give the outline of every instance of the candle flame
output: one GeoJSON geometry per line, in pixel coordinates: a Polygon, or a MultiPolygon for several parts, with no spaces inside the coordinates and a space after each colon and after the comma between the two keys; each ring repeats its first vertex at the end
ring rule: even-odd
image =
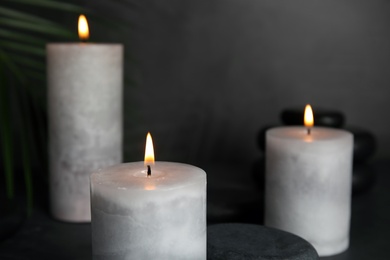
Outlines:
{"type": "Polygon", "coordinates": [[[304,125],[309,128],[313,127],[314,123],[314,121],[313,112],[311,107],[308,103],[305,108],[304,117],[304,125]]]}
{"type": "Polygon", "coordinates": [[[144,165],[150,165],[150,164],[154,165],[155,160],[154,155],[154,151],[152,138],[150,133],[148,132],[146,139],[145,154],[144,161],[144,165]]]}
{"type": "Polygon", "coordinates": [[[79,39],[82,40],[88,40],[89,36],[89,29],[87,20],[85,16],[86,15],[80,15],[78,21],[78,31],[79,39]]]}

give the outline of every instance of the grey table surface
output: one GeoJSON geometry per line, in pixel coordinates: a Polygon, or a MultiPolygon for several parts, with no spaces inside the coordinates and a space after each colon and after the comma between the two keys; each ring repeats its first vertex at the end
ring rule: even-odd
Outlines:
{"type": "MultiPolygon", "coordinates": [[[[91,228],[90,224],[74,224],[61,222],[53,219],[45,208],[37,206],[34,210],[31,217],[24,219],[19,229],[13,234],[0,242],[0,259],[59,259],[92,259],[91,236],[91,228]]],[[[345,252],[336,256],[320,258],[326,260],[362,260],[366,259],[381,260],[390,259],[390,172],[390,161],[382,161],[372,164],[376,174],[376,182],[372,188],[366,192],[353,197],[350,242],[350,248],[345,252]]],[[[260,224],[255,222],[258,217],[256,214],[262,214],[258,211],[249,212],[245,214],[252,214],[252,217],[236,218],[232,221],[260,224]]],[[[256,199],[247,203],[256,203],[256,199]]],[[[255,194],[253,190],[247,194],[255,194]]],[[[210,182],[213,183],[212,177],[210,182]]],[[[213,223],[219,222],[214,220],[213,223]]]]}

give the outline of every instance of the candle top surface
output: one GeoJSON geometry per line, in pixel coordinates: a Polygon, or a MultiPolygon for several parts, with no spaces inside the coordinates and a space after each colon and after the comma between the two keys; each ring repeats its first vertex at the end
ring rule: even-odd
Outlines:
{"type": "Polygon", "coordinates": [[[107,46],[105,45],[112,46],[120,46],[124,45],[122,43],[100,42],[88,42],[90,41],[85,42],[79,41],[81,42],[57,42],[47,43],[46,46],[61,46],[66,47],[64,46],[71,47],[90,46],[107,46]]]}
{"type": "Polygon", "coordinates": [[[155,165],[151,165],[151,175],[147,177],[147,168],[143,162],[124,163],[99,170],[91,175],[91,182],[93,186],[103,186],[109,188],[114,188],[120,190],[168,190],[180,188],[204,181],[206,178],[206,173],[201,169],[191,165],[179,163],[157,161],[155,165]]]}
{"type": "Polygon", "coordinates": [[[312,127],[308,135],[307,127],[301,126],[288,126],[286,127],[278,127],[267,130],[267,136],[273,138],[294,140],[315,141],[324,141],[342,139],[348,136],[352,137],[351,133],[347,131],[338,129],[323,127],[312,127]]]}
{"type": "Polygon", "coordinates": [[[55,54],[60,53],[64,53],[68,55],[69,55],[69,52],[76,53],[79,55],[83,55],[86,53],[95,52],[99,52],[99,54],[103,51],[109,52],[113,52],[118,51],[123,52],[124,47],[123,44],[117,43],[104,43],[82,42],[71,42],[67,43],[63,42],[65,43],[47,43],[46,48],[47,52],[55,54]]]}

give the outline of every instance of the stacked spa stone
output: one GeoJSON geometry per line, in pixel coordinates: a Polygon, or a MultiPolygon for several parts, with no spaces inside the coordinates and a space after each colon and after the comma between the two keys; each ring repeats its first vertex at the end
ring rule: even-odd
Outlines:
{"type": "Polygon", "coordinates": [[[267,260],[271,259],[276,260],[313,260],[318,259],[318,254],[312,245],[302,238],[287,232],[258,225],[235,223],[208,225],[207,234],[207,260],[267,260]]]}
{"type": "MultiPolygon", "coordinates": [[[[320,126],[344,129],[350,132],[354,135],[353,162],[353,194],[358,194],[370,188],[374,182],[375,178],[375,171],[369,163],[369,159],[373,156],[376,150],[376,140],[374,135],[369,131],[360,127],[350,126],[345,126],[345,116],[339,111],[324,109],[319,109],[314,107],[314,122],[315,126],[320,126]]],[[[255,162],[254,169],[254,177],[261,190],[264,190],[265,152],[265,134],[267,130],[278,125],[268,125],[260,130],[258,136],[258,145],[263,155],[255,162]]],[[[282,125],[303,125],[304,111],[303,107],[301,108],[290,108],[284,110],[280,113],[282,125]]]]}

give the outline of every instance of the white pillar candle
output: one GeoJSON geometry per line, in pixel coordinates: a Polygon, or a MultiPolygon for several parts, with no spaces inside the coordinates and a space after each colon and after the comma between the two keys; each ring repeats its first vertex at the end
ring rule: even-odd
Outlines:
{"type": "Polygon", "coordinates": [[[349,238],[352,174],[352,162],[353,136],[349,132],[336,129],[313,127],[308,135],[307,128],[303,127],[279,127],[268,130],[266,134],[266,192],[265,225],[281,229],[298,235],[309,241],[316,249],[320,256],[326,256],[339,253],[347,249],[349,245],[349,238]]]}
{"type": "Polygon", "coordinates": [[[169,260],[206,260],[206,175],[204,171],[196,167],[184,164],[167,162],[157,162],[151,169],[151,175],[147,178],[147,171],[144,162],[137,162],[117,165],[96,172],[91,175],[92,237],[93,259],[108,259],[112,260],[127,259],[148,260],[152,259],[169,260]]]}
{"type": "Polygon", "coordinates": [[[61,220],[75,222],[90,222],[90,206],[89,177],[92,172],[98,168],[122,162],[122,111],[123,67],[123,45],[119,44],[65,43],[52,43],[47,45],[48,108],[49,124],[50,195],[51,211],[54,217],[61,220]]]}

